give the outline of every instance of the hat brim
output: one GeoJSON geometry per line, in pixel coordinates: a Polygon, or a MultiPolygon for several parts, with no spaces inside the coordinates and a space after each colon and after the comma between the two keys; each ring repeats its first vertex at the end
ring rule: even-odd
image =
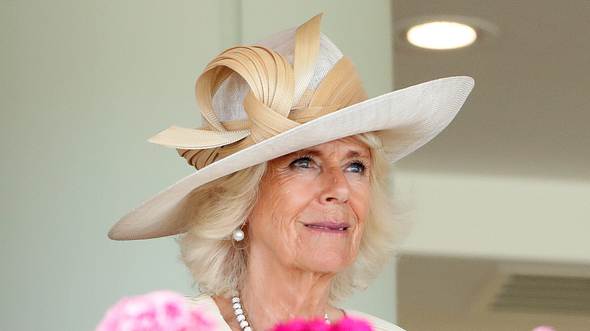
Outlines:
{"type": "Polygon", "coordinates": [[[156,238],[183,233],[185,224],[179,208],[183,208],[182,202],[192,190],[218,178],[295,151],[345,137],[362,133],[377,131],[382,138],[386,154],[391,162],[395,162],[414,151],[438,135],[453,119],[461,108],[474,86],[474,79],[466,76],[457,76],[438,79],[390,92],[341,109],[305,123],[221,159],[181,179],[144,202],[121,218],[109,231],[108,238],[115,240],[132,240],[156,238]]]}

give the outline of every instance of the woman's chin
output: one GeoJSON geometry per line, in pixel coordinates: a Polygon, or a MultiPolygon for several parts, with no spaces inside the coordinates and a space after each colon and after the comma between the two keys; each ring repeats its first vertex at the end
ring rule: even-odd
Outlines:
{"type": "Polygon", "coordinates": [[[342,271],[352,264],[353,260],[347,253],[328,251],[319,252],[315,250],[314,252],[310,252],[304,256],[300,257],[301,265],[303,265],[305,269],[317,272],[326,273],[337,273],[342,271]]]}
{"type": "Polygon", "coordinates": [[[310,265],[306,269],[314,272],[321,273],[327,273],[336,274],[341,272],[345,270],[349,265],[349,263],[340,263],[333,261],[326,261],[324,262],[316,262],[310,263],[310,265]]]}
{"type": "Polygon", "coordinates": [[[299,238],[299,244],[297,248],[297,253],[298,259],[308,270],[312,270],[320,272],[338,272],[343,270],[353,263],[355,257],[353,245],[350,232],[346,234],[320,233],[313,231],[304,231],[299,238]]]}

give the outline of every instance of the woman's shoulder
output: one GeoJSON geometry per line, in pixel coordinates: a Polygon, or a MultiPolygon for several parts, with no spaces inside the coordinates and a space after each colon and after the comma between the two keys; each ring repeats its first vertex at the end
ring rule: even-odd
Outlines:
{"type": "Polygon", "coordinates": [[[197,296],[187,296],[185,297],[191,306],[199,308],[207,312],[219,314],[219,310],[215,302],[212,297],[206,294],[201,294],[197,296]]]}
{"type": "Polygon", "coordinates": [[[208,307],[215,304],[215,303],[212,297],[208,295],[204,294],[200,294],[196,296],[185,296],[186,299],[189,303],[190,304],[194,306],[201,306],[208,307]]]}
{"type": "Polygon", "coordinates": [[[201,294],[195,297],[187,296],[185,297],[191,307],[197,308],[211,318],[213,322],[217,326],[214,330],[225,331],[231,331],[230,327],[226,323],[217,305],[211,296],[205,294],[201,294]]]}
{"type": "Polygon", "coordinates": [[[406,331],[392,323],[375,316],[357,311],[345,309],[347,316],[361,318],[363,318],[371,323],[375,331],[406,331]]]}

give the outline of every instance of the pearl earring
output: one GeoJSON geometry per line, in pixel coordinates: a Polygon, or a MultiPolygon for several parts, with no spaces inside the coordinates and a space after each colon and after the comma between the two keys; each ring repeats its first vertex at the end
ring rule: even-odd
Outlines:
{"type": "Polygon", "coordinates": [[[244,232],[240,229],[242,228],[237,228],[232,232],[232,236],[233,240],[237,241],[238,242],[243,240],[245,236],[244,232]]]}

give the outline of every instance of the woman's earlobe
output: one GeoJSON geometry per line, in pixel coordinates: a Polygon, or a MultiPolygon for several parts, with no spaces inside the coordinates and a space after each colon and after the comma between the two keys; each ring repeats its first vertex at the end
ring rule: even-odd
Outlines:
{"type": "Polygon", "coordinates": [[[241,241],[245,238],[245,234],[243,230],[240,228],[236,228],[232,233],[232,239],[237,242],[241,241]]]}

